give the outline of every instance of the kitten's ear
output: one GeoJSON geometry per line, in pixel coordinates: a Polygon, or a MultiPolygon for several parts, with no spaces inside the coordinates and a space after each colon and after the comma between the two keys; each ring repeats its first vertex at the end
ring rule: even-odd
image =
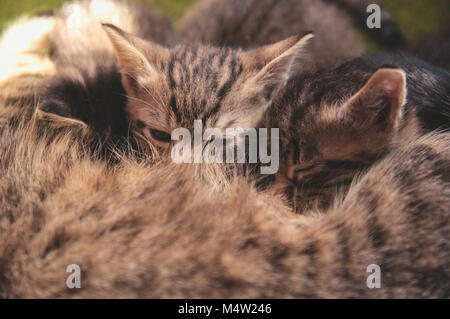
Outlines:
{"type": "Polygon", "coordinates": [[[241,57],[243,65],[246,70],[260,70],[267,65],[282,55],[295,46],[300,49],[304,47],[310,39],[314,37],[314,36],[311,32],[307,32],[306,34],[293,36],[275,43],[263,46],[257,48],[242,52],[241,57]]]}
{"type": "Polygon", "coordinates": [[[241,58],[244,69],[249,70],[255,69],[260,70],[253,79],[258,88],[261,90],[267,100],[270,101],[279,88],[285,85],[290,76],[298,71],[302,67],[309,68],[310,66],[307,61],[309,57],[305,49],[309,40],[313,38],[313,33],[299,36],[293,36],[277,43],[259,48],[246,52],[242,53],[241,58]]]}
{"type": "Polygon", "coordinates": [[[168,50],[155,44],[149,42],[127,33],[115,26],[110,24],[103,24],[103,28],[111,41],[116,53],[122,74],[122,80],[125,88],[129,94],[134,94],[138,90],[140,81],[147,81],[158,76],[159,73],[154,66],[159,61],[165,58],[168,54],[168,50]]]}
{"type": "Polygon", "coordinates": [[[45,120],[51,123],[53,127],[61,128],[64,127],[77,127],[85,129],[89,126],[86,123],[69,115],[64,114],[63,116],[58,113],[62,112],[53,105],[50,106],[46,105],[41,106],[37,106],[35,110],[35,116],[40,120],[45,120]]]}
{"type": "Polygon", "coordinates": [[[89,99],[86,94],[86,84],[80,73],[70,67],[66,69],[60,70],[60,74],[51,79],[44,87],[41,94],[35,110],[35,115],[39,119],[48,121],[55,127],[75,127],[88,128],[88,113],[83,107],[89,99]]]}
{"type": "Polygon", "coordinates": [[[400,69],[393,69],[383,68],[375,72],[358,92],[348,100],[342,108],[344,118],[352,124],[362,128],[374,127],[377,129],[386,132],[397,130],[402,114],[402,109],[406,102],[407,91],[406,84],[406,75],[404,71],[400,69]]]}

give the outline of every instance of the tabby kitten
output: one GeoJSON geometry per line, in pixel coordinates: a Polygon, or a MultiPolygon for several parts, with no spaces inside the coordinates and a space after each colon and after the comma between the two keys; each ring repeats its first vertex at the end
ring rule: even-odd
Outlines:
{"type": "Polygon", "coordinates": [[[28,143],[36,138],[33,129],[26,126],[23,130],[2,130],[0,134],[0,222],[0,298],[364,298],[448,298],[450,269],[449,259],[450,155],[450,134],[423,137],[396,150],[369,170],[362,179],[354,183],[345,199],[323,214],[310,217],[292,215],[279,198],[259,193],[244,180],[236,180],[226,188],[218,190],[194,178],[193,166],[173,164],[150,166],[128,161],[112,170],[103,162],[93,161],[83,156],[83,146],[70,132],[51,142],[28,143]],[[69,274],[66,267],[75,263],[81,267],[81,289],[68,289],[66,285],[69,274]],[[366,284],[369,274],[366,268],[372,264],[380,265],[381,272],[381,289],[369,289],[366,284]]]}
{"type": "Polygon", "coordinates": [[[204,0],[193,6],[186,14],[182,22],[180,30],[181,38],[187,43],[198,42],[222,46],[238,47],[247,49],[275,42],[310,29],[316,36],[316,41],[312,43],[311,54],[319,67],[325,68],[338,65],[350,59],[358,57],[365,49],[365,45],[357,30],[356,25],[382,43],[392,48],[402,46],[403,38],[389,13],[383,9],[381,18],[382,28],[378,29],[367,29],[366,20],[369,14],[366,10],[369,4],[378,2],[371,0],[358,1],[350,0],[204,0]]]}
{"type": "Polygon", "coordinates": [[[268,116],[269,125],[280,127],[281,150],[280,171],[277,177],[278,185],[284,185],[301,211],[313,205],[326,206],[333,201],[333,195],[340,186],[347,185],[359,170],[366,168],[393,148],[408,140],[434,130],[448,130],[450,126],[450,73],[414,58],[395,55],[374,55],[362,57],[347,63],[333,70],[314,74],[299,74],[291,79],[283,91],[275,100],[268,116]]]}
{"type": "MultiPolygon", "coordinates": [[[[202,120],[204,130],[211,128],[219,128],[228,139],[237,137],[225,135],[225,128],[257,128],[273,98],[289,77],[303,67],[304,47],[313,35],[294,36],[274,44],[248,51],[236,50],[203,45],[190,46],[182,45],[169,49],[125,32],[114,26],[106,24],[104,28],[112,43],[117,55],[120,74],[113,71],[105,72],[105,78],[112,82],[109,87],[116,87],[118,92],[122,86],[126,93],[126,117],[117,117],[121,120],[128,119],[131,123],[131,133],[137,136],[141,147],[155,149],[161,154],[168,154],[172,148],[171,134],[174,129],[182,127],[193,131],[195,120],[202,120]],[[121,84],[119,77],[121,73],[121,84]]],[[[67,86],[71,91],[66,91],[56,84],[44,93],[40,109],[63,118],[73,118],[90,123],[106,117],[100,109],[93,103],[92,114],[84,111],[84,95],[79,96],[76,92],[83,91],[75,86],[67,86]]],[[[109,92],[106,84],[95,79],[87,86],[90,90],[86,97],[109,92]],[[104,86],[104,90],[95,89],[97,85],[104,86]]],[[[119,110],[124,100],[109,97],[103,101],[99,99],[100,106],[107,101],[115,102],[119,110]]]]}
{"type": "Polygon", "coordinates": [[[65,127],[69,126],[83,128],[97,135],[98,140],[103,143],[128,145],[127,140],[129,136],[129,124],[125,117],[124,107],[126,100],[126,93],[121,83],[119,69],[113,47],[102,27],[101,22],[115,23],[121,27],[142,37],[166,45],[171,45],[175,40],[174,30],[169,20],[156,9],[139,3],[124,1],[96,0],[92,1],[78,1],[67,4],[60,10],[47,17],[53,24],[46,37],[49,50],[47,57],[50,61],[55,71],[53,75],[40,83],[41,89],[38,99],[37,112],[42,119],[57,127],[65,127]]]}

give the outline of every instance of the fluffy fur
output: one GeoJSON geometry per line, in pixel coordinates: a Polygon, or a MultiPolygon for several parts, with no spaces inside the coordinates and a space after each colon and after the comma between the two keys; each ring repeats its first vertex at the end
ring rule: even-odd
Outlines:
{"type": "Polygon", "coordinates": [[[287,86],[277,97],[267,115],[266,127],[280,127],[280,139],[281,149],[280,172],[277,177],[278,186],[284,185],[300,211],[315,205],[321,206],[330,204],[336,192],[339,188],[348,184],[359,170],[367,168],[386,154],[392,149],[424,134],[436,130],[448,130],[450,126],[450,74],[445,70],[435,67],[415,58],[397,55],[369,55],[348,62],[333,70],[310,74],[299,74],[290,80],[287,86]]]}
{"type": "Polygon", "coordinates": [[[124,1],[94,0],[68,3],[60,10],[41,16],[23,18],[9,27],[2,37],[0,44],[0,58],[5,67],[0,75],[0,87],[3,91],[0,98],[7,105],[21,105],[28,109],[28,116],[34,112],[49,125],[57,127],[73,127],[86,129],[86,134],[96,135],[97,144],[128,145],[124,140],[130,138],[129,125],[124,109],[126,98],[120,79],[119,70],[113,47],[100,23],[113,23],[144,38],[166,45],[171,45],[175,40],[174,30],[169,20],[154,8],[137,3],[124,1]]]}
{"type": "MultiPolygon", "coordinates": [[[[121,162],[111,162],[102,156],[94,130],[86,129],[83,121],[75,125],[55,127],[37,119],[47,113],[33,107],[38,103],[42,86],[51,76],[52,68],[45,67],[43,72],[17,72],[0,83],[0,261],[0,298],[95,298],[202,297],[206,298],[249,297],[268,298],[272,297],[409,298],[444,298],[449,296],[450,268],[449,260],[450,137],[448,133],[428,135],[403,143],[352,183],[347,195],[323,211],[308,211],[302,216],[294,215],[282,195],[273,190],[259,191],[245,178],[237,177],[230,180],[220,166],[176,165],[164,161],[151,163],[123,154],[121,149],[113,148],[121,162]],[[370,289],[366,287],[367,265],[376,263],[381,267],[382,289],[370,289]],[[68,289],[66,266],[77,263],[82,268],[81,289],[68,289]]],[[[178,86],[190,71],[179,62],[190,58],[194,52],[180,49],[173,56],[173,73],[178,86]]],[[[267,64],[275,47],[258,51],[252,56],[259,66],[267,64]]],[[[206,48],[205,52],[220,52],[211,61],[232,60],[230,51],[206,48]]],[[[37,54],[30,66],[41,64],[37,54]]],[[[74,118],[65,116],[65,121],[74,122],[74,118]]],[[[96,89],[89,94],[103,94],[96,89]]],[[[175,95],[178,103],[182,96],[175,95]]],[[[200,61],[208,61],[204,55],[200,61]]]]}
{"type": "Polygon", "coordinates": [[[112,169],[103,163],[83,157],[82,145],[69,133],[49,141],[40,132],[38,140],[30,126],[24,130],[2,129],[0,151],[1,161],[0,200],[0,296],[4,298],[81,298],[216,297],[220,298],[239,297],[338,297],[342,298],[419,297],[449,297],[449,200],[450,138],[448,134],[424,137],[391,154],[352,185],[348,195],[325,214],[312,213],[307,216],[294,216],[277,195],[259,193],[244,180],[236,180],[224,187],[212,188],[208,182],[197,178],[191,165],[160,164],[152,167],[128,161],[112,169]],[[381,266],[382,289],[368,289],[366,285],[366,266],[374,263],[381,266]],[[81,289],[67,289],[68,264],[79,264],[82,270],[81,289]]]}
{"type": "Polygon", "coordinates": [[[130,132],[138,137],[142,148],[149,147],[157,148],[160,153],[165,154],[172,148],[170,136],[174,128],[183,127],[192,130],[195,120],[202,120],[205,129],[214,127],[221,129],[225,134],[225,128],[240,128],[244,129],[257,127],[273,98],[286,83],[286,79],[295,74],[296,70],[304,68],[301,62],[305,54],[305,48],[312,36],[310,34],[294,36],[270,45],[247,51],[203,45],[181,45],[171,48],[164,47],[131,34],[127,33],[115,26],[107,24],[104,27],[116,51],[118,67],[114,62],[110,68],[99,65],[94,75],[84,74],[80,80],[70,74],[64,82],[59,76],[43,93],[39,110],[51,116],[58,122],[83,122],[86,126],[102,136],[107,136],[114,132],[127,137],[128,122],[130,122],[130,132]],[[120,69],[121,79],[117,69],[120,69]]]}

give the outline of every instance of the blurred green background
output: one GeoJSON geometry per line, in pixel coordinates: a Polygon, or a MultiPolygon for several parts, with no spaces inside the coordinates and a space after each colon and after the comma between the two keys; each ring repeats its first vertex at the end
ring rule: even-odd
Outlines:
{"type": "MultiPolygon", "coordinates": [[[[73,2],[66,0],[0,0],[0,29],[2,29],[10,22],[24,13],[40,11],[57,8],[61,6],[65,2],[73,2]]],[[[177,21],[182,15],[184,11],[188,6],[197,0],[134,0],[137,1],[153,4],[162,9],[173,21],[177,21]]]]}
{"type": "MultiPolygon", "coordinates": [[[[450,0],[381,0],[383,6],[391,12],[398,24],[401,30],[410,43],[415,43],[427,36],[437,33],[449,26],[450,16],[450,0]]],[[[0,0],[0,31],[10,22],[19,16],[25,13],[39,11],[56,8],[67,0],[0,0]]],[[[189,5],[198,0],[136,0],[153,4],[159,7],[176,23],[182,15],[184,11],[189,5]]]]}

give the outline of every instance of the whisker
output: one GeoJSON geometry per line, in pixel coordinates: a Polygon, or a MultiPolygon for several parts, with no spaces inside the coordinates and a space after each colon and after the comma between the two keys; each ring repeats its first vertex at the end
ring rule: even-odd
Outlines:
{"type": "Polygon", "coordinates": [[[138,81],[136,77],[131,74],[127,72],[126,74],[134,80],[141,88],[145,90],[145,92],[151,96],[154,100],[162,105],[164,104],[162,98],[158,92],[159,102],[149,90],[148,88],[144,86],[138,81]]]}
{"type": "Polygon", "coordinates": [[[125,96],[127,98],[140,102],[141,102],[148,106],[152,108],[154,108],[154,105],[153,105],[146,101],[141,99],[130,96],[125,94],[126,95],[122,95],[125,96]]]}

